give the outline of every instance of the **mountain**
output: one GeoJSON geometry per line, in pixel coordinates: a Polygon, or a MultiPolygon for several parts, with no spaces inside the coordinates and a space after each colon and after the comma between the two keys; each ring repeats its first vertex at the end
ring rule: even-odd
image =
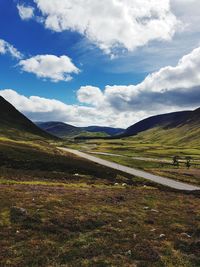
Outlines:
{"type": "Polygon", "coordinates": [[[77,127],[61,122],[55,122],[51,121],[53,122],[36,122],[36,125],[47,132],[62,138],[67,137],[84,136],[88,138],[96,136],[101,137],[110,135],[114,135],[122,133],[125,129],[108,127],[95,126],[81,127],[77,127]]]}
{"type": "Polygon", "coordinates": [[[176,112],[154,116],[150,117],[139,122],[127,128],[124,133],[120,137],[138,136],[137,138],[145,141],[158,142],[168,144],[191,144],[195,145],[200,143],[200,108],[193,111],[188,111],[176,112]]]}
{"type": "Polygon", "coordinates": [[[42,130],[33,123],[13,106],[1,96],[0,97],[0,136],[2,136],[15,139],[22,138],[35,138],[39,136],[43,138],[54,139],[56,138],[46,132],[42,130]]]}
{"type": "Polygon", "coordinates": [[[83,132],[82,128],[77,127],[61,122],[52,121],[50,122],[36,122],[36,125],[47,132],[54,135],[62,138],[68,136],[73,136],[78,135],[82,132],[83,132]]]}
{"type": "Polygon", "coordinates": [[[191,112],[189,111],[185,111],[181,112],[177,112],[166,114],[158,115],[147,118],[127,128],[123,135],[126,136],[130,136],[135,135],[139,133],[153,128],[159,126],[166,127],[170,127],[174,126],[174,127],[181,123],[185,121],[185,120],[191,112]]]}
{"type": "Polygon", "coordinates": [[[113,135],[115,135],[120,134],[124,132],[124,129],[120,128],[105,127],[99,126],[87,126],[89,127],[84,127],[85,130],[92,133],[95,132],[100,132],[105,133],[112,136],[113,135]]]}

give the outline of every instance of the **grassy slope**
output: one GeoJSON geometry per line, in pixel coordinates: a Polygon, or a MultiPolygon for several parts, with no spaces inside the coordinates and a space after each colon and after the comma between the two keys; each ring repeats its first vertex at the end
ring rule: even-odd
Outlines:
{"type": "Polygon", "coordinates": [[[1,139],[0,146],[0,248],[0,258],[1,266],[8,267],[29,267],[88,266],[118,266],[163,267],[198,266],[200,262],[199,251],[200,224],[199,197],[170,191],[163,188],[158,189],[155,185],[147,183],[139,179],[128,176],[126,177],[111,170],[75,157],[71,155],[59,152],[43,141],[38,144],[31,142],[17,142],[1,139]],[[12,205],[27,209],[27,216],[20,221],[14,221],[10,215],[12,205]],[[131,186],[124,187],[121,185],[124,181],[131,186]],[[115,181],[120,184],[115,186],[115,181]],[[165,237],[159,237],[162,233],[165,237]],[[144,184],[149,185],[143,188],[144,184]],[[188,237],[185,233],[192,236],[188,237]]]}
{"type": "Polygon", "coordinates": [[[153,129],[143,132],[137,135],[134,139],[135,140],[151,143],[157,143],[165,145],[187,146],[198,147],[199,147],[200,141],[200,127],[197,125],[190,126],[186,125],[180,127],[169,129],[164,129],[157,127],[153,129]]]}
{"type": "Polygon", "coordinates": [[[193,111],[185,111],[166,114],[150,117],[139,122],[131,126],[125,131],[124,136],[136,136],[145,140],[151,143],[156,142],[166,144],[179,145],[185,145],[186,143],[191,145],[195,145],[200,143],[199,135],[200,117],[200,108],[193,111]]]}
{"type": "Polygon", "coordinates": [[[47,132],[58,137],[66,139],[78,137],[82,136],[89,137],[93,136],[98,137],[103,137],[110,136],[105,132],[100,131],[101,128],[99,127],[88,127],[88,131],[87,132],[87,127],[85,128],[77,127],[61,122],[37,122],[36,125],[47,132]]]}
{"type": "Polygon", "coordinates": [[[39,128],[21,113],[13,106],[2,97],[0,95],[0,136],[4,136],[6,138],[26,140],[39,139],[57,139],[39,128]]]}

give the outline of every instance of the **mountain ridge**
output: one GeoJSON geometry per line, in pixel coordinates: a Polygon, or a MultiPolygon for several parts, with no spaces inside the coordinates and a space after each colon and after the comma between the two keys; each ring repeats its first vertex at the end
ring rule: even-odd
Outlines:
{"type": "Polygon", "coordinates": [[[192,111],[191,110],[174,112],[163,114],[152,116],[138,122],[128,127],[122,135],[123,137],[132,136],[138,134],[138,133],[146,131],[158,126],[162,127],[165,129],[167,129],[185,125],[188,124],[200,123],[200,108],[199,108],[192,111]]]}
{"type": "Polygon", "coordinates": [[[42,130],[38,127],[30,120],[24,115],[15,108],[14,106],[1,96],[0,97],[0,135],[3,136],[8,137],[23,138],[23,136],[36,137],[38,136],[44,138],[52,139],[56,139],[56,137],[51,135],[48,133],[42,130]]]}
{"type": "Polygon", "coordinates": [[[96,126],[78,127],[62,122],[56,121],[50,121],[46,122],[35,122],[37,126],[38,126],[42,129],[50,133],[62,138],[70,136],[76,136],[82,134],[87,136],[88,133],[94,134],[94,135],[98,133],[100,134],[109,135],[113,135],[121,133],[121,132],[125,130],[121,128],[117,128],[102,126],[96,126]]]}

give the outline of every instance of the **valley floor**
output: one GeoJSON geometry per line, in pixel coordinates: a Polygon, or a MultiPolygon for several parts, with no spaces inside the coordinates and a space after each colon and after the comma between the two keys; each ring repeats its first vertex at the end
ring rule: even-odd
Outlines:
{"type": "Polygon", "coordinates": [[[169,267],[188,267],[200,265],[200,211],[199,207],[200,201],[199,194],[178,192],[162,187],[139,178],[124,174],[59,151],[45,143],[37,143],[15,142],[3,139],[0,143],[0,248],[0,266],[7,267],[22,267],[99,266],[104,267],[108,266],[169,267]]]}
{"type": "Polygon", "coordinates": [[[188,183],[195,185],[200,185],[200,154],[199,145],[193,146],[180,146],[180,147],[169,145],[165,145],[157,143],[150,143],[139,140],[135,137],[128,138],[112,140],[87,140],[83,142],[78,141],[74,142],[66,142],[65,146],[75,149],[88,153],[94,154],[99,157],[103,159],[111,161],[130,167],[149,172],[153,174],[161,176],[183,182],[188,183]],[[173,156],[179,156],[179,166],[173,166],[173,156]],[[191,165],[189,169],[187,168],[186,163],[186,158],[191,156],[191,165]]]}

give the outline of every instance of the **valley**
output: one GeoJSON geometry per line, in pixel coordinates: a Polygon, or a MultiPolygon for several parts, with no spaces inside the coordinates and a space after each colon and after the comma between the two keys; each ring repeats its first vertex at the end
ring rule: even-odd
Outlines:
{"type": "Polygon", "coordinates": [[[68,153],[59,151],[45,143],[41,143],[1,140],[0,197],[0,244],[1,248],[0,259],[3,266],[82,266],[140,266],[198,266],[199,260],[198,240],[199,236],[199,194],[174,191],[139,178],[97,165],[68,153]]]}
{"type": "Polygon", "coordinates": [[[65,143],[66,146],[75,149],[88,153],[91,153],[98,157],[124,165],[130,167],[150,172],[151,173],[180,181],[189,183],[197,185],[200,185],[200,151],[198,145],[190,146],[182,146],[164,145],[157,142],[151,143],[141,139],[137,136],[135,137],[123,138],[115,140],[87,140],[83,142],[79,141],[65,143]],[[173,165],[173,156],[180,156],[179,163],[180,163],[179,167],[173,165]],[[191,165],[189,170],[186,165],[187,160],[186,159],[187,157],[191,157],[191,165]]]}
{"type": "Polygon", "coordinates": [[[0,262],[2,267],[29,267],[100,266],[177,267],[183,266],[187,267],[198,266],[200,262],[199,251],[200,226],[199,191],[183,191],[170,188],[122,171],[107,167],[58,149],[59,146],[76,149],[86,152],[110,153],[112,155],[94,155],[101,158],[127,166],[186,182],[195,186],[199,185],[198,174],[199,166],[195,166],[196,173],[192,165],[189,170],[181,163],[179,169],[168,163],[174,155],[180,155],[183,159],[187,156],[192,156],[192,161],[198,164],[200,156],[198,146],[184,146],[162,145],[162,143],[142,141],[139,136],[115,139],[78,140],[70,138],[64,140],[50,135],[38,128],[7,103],[11,113],[6,117],[7,112],[1,114],[0,129],[0,262]],[[145,160],[145,157],[162,161],[145,160]],[[190,172],[190,176],[185,175],[182,171],[190,172]],[[11,119],[16,116],[14,123],[11,119]],[[174,177],[169,177],[170,172],[174,177]]]}

